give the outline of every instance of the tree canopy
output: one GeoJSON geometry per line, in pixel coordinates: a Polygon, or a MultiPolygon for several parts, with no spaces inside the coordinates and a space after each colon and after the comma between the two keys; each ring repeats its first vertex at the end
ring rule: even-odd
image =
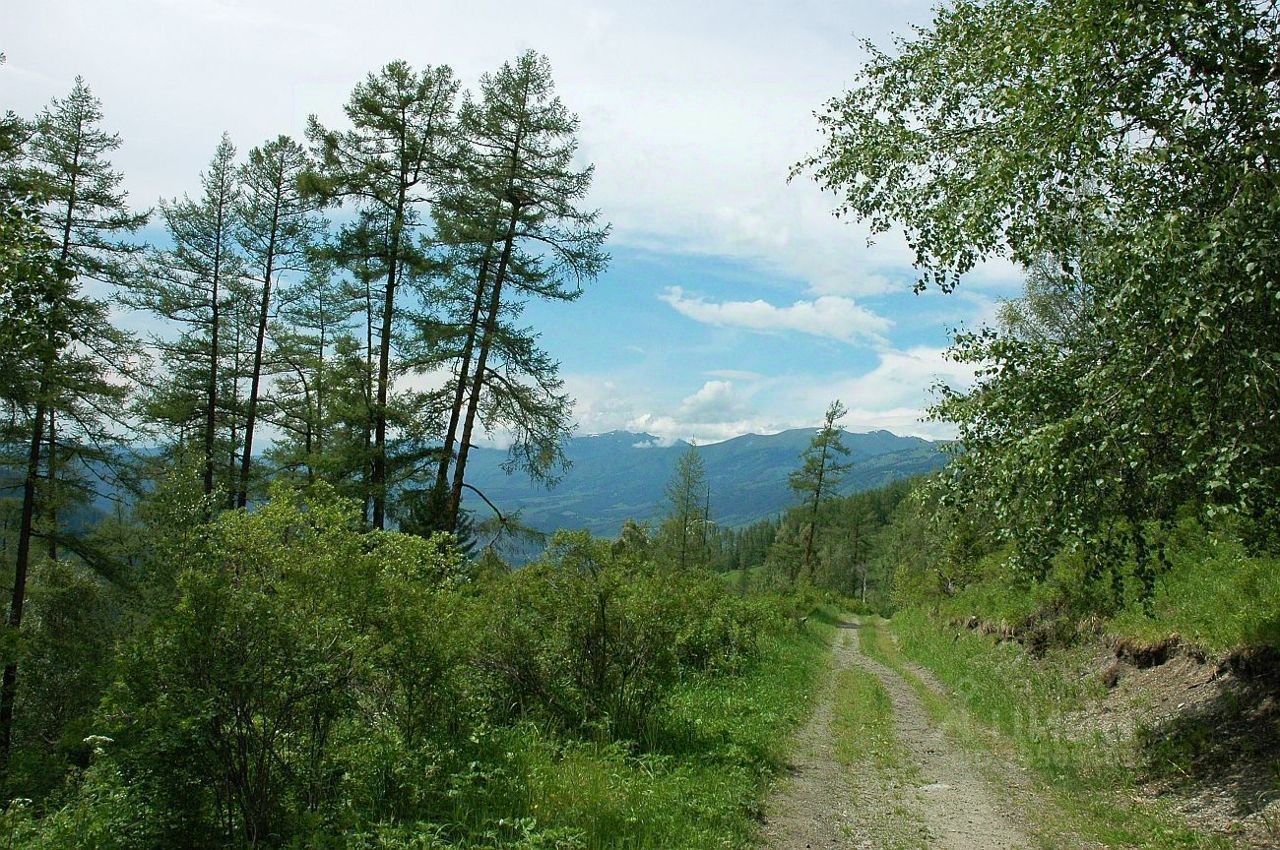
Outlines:
{"type": "Polygon", "coordinates": [[[970,391],[947,389],[933,415],[957,423],[962,448],[946,474],[951,498],[991,512],[998,528],[1032,551],[1138,531],[1146,520],[1165,519],[1190,501],[1207,513],[1227,511],[1255,518],[1274,517],[1280,501],[1280,315],[1280,255],[1271,236],[1280,222],[1277,175],[1280,110],[1280,19],[1273,3],[1233,0],[1194,3],[1109,0],[961,0],[939,9],[932,24],[884,51],[869,45],[870,60],[847,92],[831,101],[820,117],[827,141],[815,156],[798,166],[842,198],[838,214],[867,219],[877,231],[901,227],[915,254],[920,286],[953,287],[985,260],[1010,259],[1028,271],[1028,294],[997,326],[959,333],[951,356],[976,368],[979,383],[970,391]]]}

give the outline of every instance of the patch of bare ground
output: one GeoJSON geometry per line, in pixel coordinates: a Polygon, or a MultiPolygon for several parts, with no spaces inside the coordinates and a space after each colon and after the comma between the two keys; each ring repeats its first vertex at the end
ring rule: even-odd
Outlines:
{"type": "Polygon", "coordinates": [[[764,845],[772,850],[799,850],[803,848],[905,848],[925,847],[915,818],[892,802],[897,790],[881,786],[880,777],[870,777],[850,771],[837,758],[837,741],[833,726],[835,688],[839,673],[854,663],[857,652],[854,634],[847,630],[836,638],[831,665],[810,719],[793,739],[787,779],[766,803],[762,836],[764,845]]]}
{"type": "Polygon", "coordinates": [[[1161,641],[1112,640],[1094,654],[1080,676],[1094,676],[1106,690],[1105,696],[1064,719],[1063,732],[1077,736],[1099,735],[1129,757],[1143,780],[1138,790],[1140,801],[1160,800],[1181,814],[1195,829],[1230,836],[1242,847],[1280,847],[1280,654],[1270,649],[1240,650],[1216,659],[1173,636],[1161,641]]]}
{"type": "Polygon", "coordinates": [[[767,803],[763,842],[774,850],[797,850],[804,848],[946,848],[950,850],[1019,850],[1040,845],[1026,830],[1006,789],[988,782],[971,754],[961,749],[931,718],[917,693],[900,674],[861,653],[855,628],[849,628],[835,645],[829,679],[812,717],[795,739],[791,776],[767,803]],[[855,666],[871,672],[881,682],[892,704],[896,734],[910,762],[887,770],[864,764],[852,770],[839,764],[832,724],[835,682],[840,671],[855,666]]]}

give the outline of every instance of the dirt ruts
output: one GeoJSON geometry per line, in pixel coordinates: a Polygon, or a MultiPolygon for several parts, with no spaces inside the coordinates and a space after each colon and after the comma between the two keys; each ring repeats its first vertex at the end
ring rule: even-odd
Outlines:
{"type": "Polygon", "coordinates": [[[1040,846],[1021,824],[1013,800],[986,781],[970,758],[932,721],[918,695],[900,674],[862,653],[856,624],[847,624],[833,646],[834,659],[811,718],[795,737],[790,777],[766,804],[763,845],[774,850],[798,850],[802,848],[944,848],[948,850],[1016,850],[1040,846]],[[838,673],[856,665],[876,675],[888,694],[893,707],[895,731],[911,762],[899,770],[883,771],[871,765],[849,768],[838,762],[832,722],[838,673]]]}

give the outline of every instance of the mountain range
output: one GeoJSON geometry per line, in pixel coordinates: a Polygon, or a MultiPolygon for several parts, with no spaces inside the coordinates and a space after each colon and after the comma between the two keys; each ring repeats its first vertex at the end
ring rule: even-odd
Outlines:
{"type": "MultiPolygon", "coordinates": [[[[665,488],[672,477],[679,457],[689,448],[689,443],[662,444],[651,434],[615,431],[572,438],[565,449],[571,465],[555,488],[535,485],[520,473],[508,475],[500,469],[507,453],[498,449],[474,448],[468,468],[468,480],[505,512],[519,510],[523,524],[545,532],[561,528],[586,529],[598,535],[615,536],[626,518],[652,522],[665,514],[665,488]]],[[[711,491],[711,517],[717,524],[736,527],[778,514],[796,502],[787,484],[788,475],[800,466],[800,456],[815,434],[815,429],[796,429],[770,435],[750,434],[696,448],[702,457],[711,491]]],[[[946,463],[941,443],[879,431],[843,434],[852,465],[839,488],[844,494],[873,489],[896,480],[936,470],[946,463]]],[[[467,504],[483,517],[488,511],[474,496],[467,504]]]]}

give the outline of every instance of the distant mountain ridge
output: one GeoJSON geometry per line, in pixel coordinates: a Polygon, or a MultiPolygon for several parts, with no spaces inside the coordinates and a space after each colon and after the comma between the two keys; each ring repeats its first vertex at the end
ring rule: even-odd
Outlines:
{"type": "MultiPolygon", "coordinates": [[[[507,476],[500,467],[507,453],[494,449],[473,449],[467,478],[503,510],[520,510],[523,522],[541,531],[585,528],[598,535],[615,536],[626,518],[650,522],[665,513],[665,490],[679,457],[690,445],[682,440],[667,446],[650,434],[615,431],[571,438],[566,453],[573,464],[556,487],[549,489],[533,485],[522,474],[507,476]]],[[[790,430],[771,435],[750,434],[699,447],[711,487],[711,516],[720,525],[741,526],[779,513],[795,503],[786,477],[799,466],[800,453],[809,445],[816,428],[790,430]]],[[[853,466],[843,480],[842,493],[858,492],[940,468],[947,461],[941,443],[879,431],[843,434],[853,466]]],[[[467,506],[476,508],[479,500],[471,499],[467,506]]],[[[480,504],[481,515],[488,511],[480,504]]]]}

